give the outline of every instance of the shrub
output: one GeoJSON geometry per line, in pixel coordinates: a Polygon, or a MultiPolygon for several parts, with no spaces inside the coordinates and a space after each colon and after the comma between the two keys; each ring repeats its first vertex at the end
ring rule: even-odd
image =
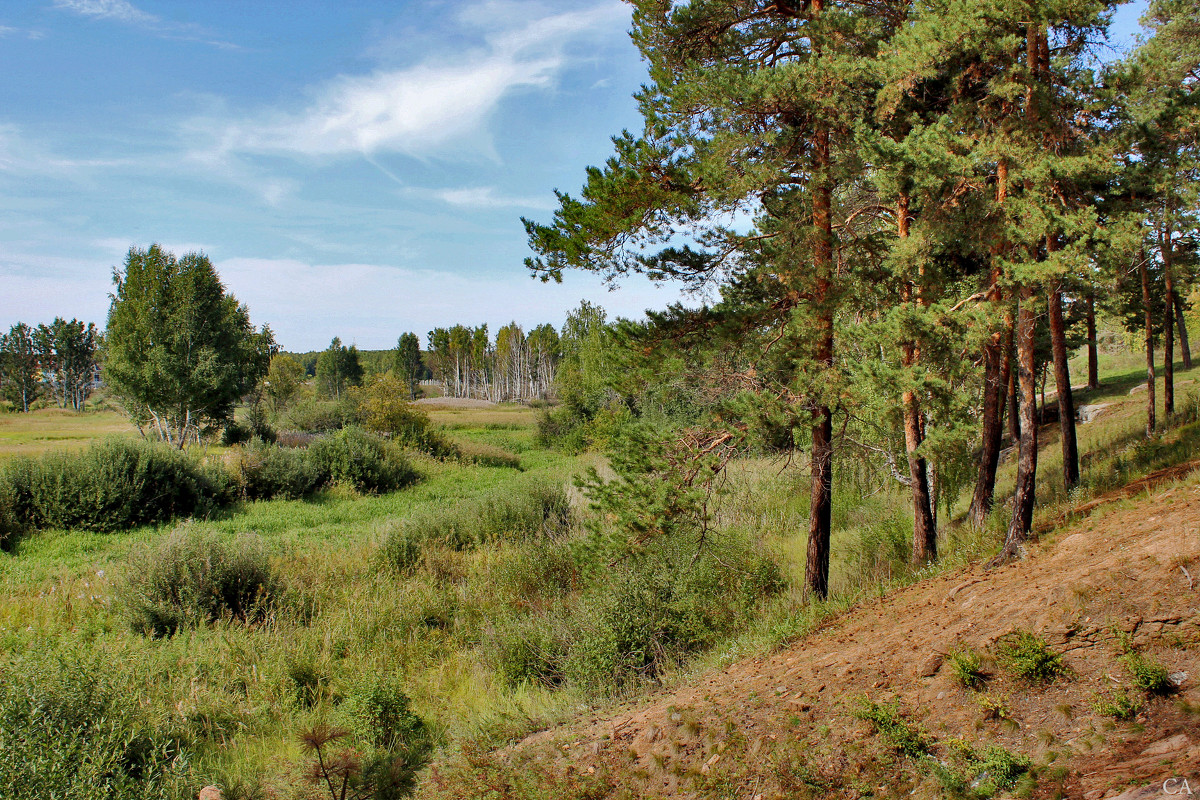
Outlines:
{"type": "Polygon", "coordinates": [[[988,676],[983,667],[981,656],[970,647],[962,647],[951,650],[947,656],[952,676],[956,682],[965,688],[972,689],[982,688],[987,682],[988,676]]]}
{"type": "Polygon", "coordinates": [[[185,527],[170,534],[156,548],[140,551],[132,557],[120,592],[134,631],[154,636],[170,635],[185,627],[192,627],[225,618],[246,622],[258,621],[266,615],[281,589],[281,585],[258,538],[248,535],[229,542],[218,534],[203,534],[185,527]]]}
{"type": "Polygon", "coordinates": [[[458,456],[458,448],[434,428],[427,414],[409,401],[409,384],[388,372],[375,378],[368,386],[351,390],[352,401],[356,404],[359,418],[363,427],[376,433],[388,435],[396,442],[439,458],[458,456]]]}
{"type": "MultiPolygon", "coordinates": [[[[959,739],[948,742],[948,748],[951,762],[959,766],[966,778],[955,774],[954,786],[946,786],[955,790],[952,795],[980,798],[990,797],[1000,791],[1013,788],[1020,779],[1030,771],[1032,764],[1029,758],[996,745],[990,745],[981,751],[977,750],[966,741],[959,739]]],[[[945,786],[947,773],[943,767],[939,775],[945,786]]]]}
{"type": "Polygon", "coordinates": [[[998,641],[996,647],[997,656],[1002,666],[1016,678],[1030,683],[1049,682],[1058,677],[1066,674],[1066,667],[1061,656],[1050,651],[1045,641],[1032,632],[1018,629],[1003,635],[998,641]]]}
{"type": "Polygon", "coordinates": [[[325,400],[311,397],[290,407],[277,421],[278,428],[313,433],[326,433],[336,431],[358,422],[357,408],[348,400],[325,400]]]}
{"type": "Polygon", "coordinates": [[[1111,717],[1120,720],[1126,720],[1132,718],[1142,707],[1141,701],[1124,689],[1119,689],[1096,697],[1092,705],[1094,711],[1098,714],[1111,717]]]}
{"type": "Polygon", "coordinates": [[[486,467],[495,467],[521,469],[521,461],[519,456],[494,445],[472,441],[461,441],[456,443],[459,459],[464,462],[486,467]]]}
{"type": "Polygon", "coordinates": [[[80,528],[106,532],[193,515],[204,516],[232,500],[234,488],[228,474],[222,468],[205,466],[167,445],[115,437],[97,443],[78,453],[50,453],[37,459],[23,458],[12,461],[4,471],[3,481],[11,494],[18,519],[32,527],[80,528]]]}
{"type": "Polygon", "coordinates": [[[760,601],[779,592],[784,584],[778,568],[771,559],[733,538],[713,542],[699,553],[682,541],[662,538],[643,557],[628,559],[616,568],[607,568],[581,600],[578,638],[571,643],[564,669],[570,681],[601,691],[619,689],[637,681],[657,679],[669,665],[708,648],[750,622],[760,601]]]}
{"type": "Polygon", "coordinates": [[[10,550],[24,531],[18,516],[13,490],[7,481],[0,480],[0,550],[10,550]]]}
{"type": "Polygon", "coordinates": [[[417,479],[417,474],[401,451],[377,436],[356,427],[348,427],[315,441],[309,448],[308,454],[315,469],[328,480],[347,484],[362,492],[387,492],[409,485],[417,479]]]}
{"type": "Polygon", "coordinates": [[[280,497],[290,499],[296,499],[310,494],[320,485],[323,476],[305,450],[284,448],[259,442],[253,442],[232,452],[227,462],[244,498],[250,500],[280,497]]]}
{"type": "Polygon", "coordinates": [[[920,727],[909,724],[900,713],[898,702],[880,703],[864,698],[859,699],[858,706],[853,713],[856,718],[870,722],[877,733],[881,735],[893,749],[902,754],[912,757],[918,757],[927,754],[934,743],[920,727]]]}
{"type": "Polygon", "coordinates": [[[251,440],[253,436],[253,432],[249,427],[231,419],[222,429],[220,441],[223,446],[231,447],[251,440]]]}
{"type": "Polygon", "coordinates": [[[1168,669],[1156,660],[1136,651],[1130,651],[1121,657],[1121,661],[1132,677],[1133,685],[1136,689],[1152,694],[1164,695],[1172,692],[1175,687],[1170,679],[1168,669]]]}
{"type": "Polygon", "coordinates": [[[419,564],[425,543],[430,542],[458,549],[470,548],[485,542],[513,541],[537,537],[552,537],[564,533],[571,525],[570,501],[564,485],[530,481],[521,486],[486,493],[473,501],[435,511],[421,511],[407,517],[388,537],[381,552],[385,561],[402,573],[410,572],[419,564]]]}
{"type": "Polygon", "coordinates": [[[106,666],[100,655],[35,652],[0,664],[0,796],[33,800],[145,800],[183,796],[189,771],[187,754],[179,740],[141,716],[135,687],[121,684],[115,669],[106,666]]]}

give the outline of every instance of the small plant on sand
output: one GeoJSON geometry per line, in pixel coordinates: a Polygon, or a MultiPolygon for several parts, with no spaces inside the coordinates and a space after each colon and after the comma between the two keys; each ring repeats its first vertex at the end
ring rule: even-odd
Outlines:
{"type": "Polygon", "coordinates": [[[1011,718],[1011,710],[1004,698],[988,693],[976,696],[976,701],[982,710],[986,719],[997,720],[1006,720],[1011,718]]]}
{"type": "Polygon", "coordinates": [[[1134,688],[1152,695],[1166,695],[1173,691],[1175,687],[1170,679],[1168,668],[1152,657],[1136,651],[1130,651],[1119,659],[1131,676],[1134,688]]]}
{"type": "Polygon", "coordinates": [[[1125,689],[1120,689],[1099,695],[1093,702],[1092,707],[1097,714],[1110,717],[1119,720],[1126,720],[1135,716],[1142,706],[1141,701],[1125,689]]]}
{"type": "Polygon", "coordinates": [[[853,715],[858,719],[870,722],[876,731],[899,753],[912,757],[917,757],[927,754],[933,745],[933,740],[918,726],[910,724],[900,713],[898,701],[879,703],[864,697],[859,700],[853,715]]]}
{"type": "Polygon", "coordinates": [[[1016,629],[1002,636],[996,644],[997,659],[1004,668],[1017,679],[1030,683],[1048,683],[1066,674],[1067,668],[1060,655],[1050,650],[1045,640],[1028,630],[1016,629]]]}
{"type": "Polygon", "coordinates": [[[964,688],[976,690],[983,688],[986,684],[989,676],[983,668],[982,656],[970,647],[957,647],[946,654],[953,678],[964,688]]]}

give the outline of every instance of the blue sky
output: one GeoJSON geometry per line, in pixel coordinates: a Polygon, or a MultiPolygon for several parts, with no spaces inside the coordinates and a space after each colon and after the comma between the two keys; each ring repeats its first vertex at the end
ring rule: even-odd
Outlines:
{"type": "MultiPolygon", "coordinates": [[[[178,254],[199,249],[210,255],[228,287],[291,350],[323,349],[334,335],[367,349],[392,347],[400,333],[453,324],[561,323],[566,311],[585,297],[625,317],[674,301],[679,292],[632,279],[612,293],[590,276],[570,275],[561,287],[532,281],[521,264],[527,250],[519,216],[548,219],[554,204],[553,188],[576,192],[587,164],[599,163],[610,153],[610,135],[640,123],[632,97],[646,73],[628,36],[629,9],[617,0],[380,0],[250,2],[239,0],[4,0],[0,7],[0,225],[0,327],[66,316],[104,323],[113,269],[131,246],[160,242],[178,254]]],[[[1130,31],[1137,11],[1121,14],[1121,31],[1130,31]]]]}

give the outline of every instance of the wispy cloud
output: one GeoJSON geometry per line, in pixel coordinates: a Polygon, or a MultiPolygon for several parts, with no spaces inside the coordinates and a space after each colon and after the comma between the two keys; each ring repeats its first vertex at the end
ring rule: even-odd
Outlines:
{"type": "Polygon", "coordinates": [[[548,210],[556,206],[545,197],[525,197],[507,196],[500,194],[496,187],[489,186],[458,189],[435,190],[434,195],[446,203],[456,206],[472,208],[528,208],[548,210]]]}
{"type": "Polygon", "coordinates": [[[536,16],[529,11],[542,6],[488,3],[474,5],[459,15],[459,24],[474,29],[488,19],[496,26],[483,35],[483,44],[456,55],[452,62],[439,53],[410,66],[358,75],[342,75],[310,89],[310,104],[299,110],[274,109],[225,122],[209,148],[220,153],[273,153],[304,157],[324,157],[395,152],[413,156],[476,157],[489,154],[491,145],[485,129],[487,119],[505,98],[522,89],[548,89],[568,63],[566,45],[598,33],[610,34],[625,24],[629,12],[618,2],[604,2],[588,10],[536,16]]]}
{"type": "Polygon", "coordinates": [[[225,49],[236,49],[237,45],[217,39],[202,26],[191,23],[182,23],[166,20],[156,15],[143,11],[126,0],[54,0],[54,8],[72,12],[85,17],[122,23],[139,27],[161,37],[202,43],[225,49]]]}
{"type": "Polygon", "coordinates": [[[55,8],[71,11],[89,17],[109,19],[126,23],[144,25],[152,25],[161,23],[161,19],[156,16],[140,10],[125,0],[55,0],[55,8]]]}

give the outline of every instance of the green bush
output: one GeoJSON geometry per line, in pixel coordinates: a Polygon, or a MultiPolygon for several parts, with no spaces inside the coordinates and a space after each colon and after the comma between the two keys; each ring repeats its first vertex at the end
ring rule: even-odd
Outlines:
{"type": "Polygon", "coordinates": [[[237,449],[229,458],[228,465],[245,499],[251,500],[277,498],[298,499],[311,493],[321,485],[323,476],[305,450],[284,448],[261,442],[253,442],[237,449]]]}
{"type": "Polygon", "coordinates": [[[375,493],[392,491],[413,483],[419,477],[400,449],[375,435],[356,427],[348,427],[314,441],[307,452],[313,466],[326,480],[348,484],[359,491],[375,493]]]}
{"type": "Polygon", "coordinates": [[[107,532],[189,516],[206,516],[233,499],[235,488],[227,472],[218,466],[204,466],[186,454],[166,445],[122,438],[114,438],[101,441],[80,452],[57,452],[37,458],[18,458],[5,467],[2,480],[11,496],[17,520],[33,528],[79,528],[107,532]]]}
{"type": "Polygon", "coordinates": [[[1130,651],[1120,659],[1132,677],[1133,685],[1136,689],[1152,694],[1164,695],[1169,693],[1175,688],[1170,679],[1168,669],[1156,660],[1136,651],[1130,651]]]}
{"type": "Polygon", "coordinates": [[[605,570],[581,599],[578,638],[570,644],[564,668],[569,681],[601,691],[610,691],[644,680],[656,680],[668,666],[706,649],[749,624],[760,601],[781,591],[785,583],[775,562],[736,539],[714,542],[698,553],[682,542],[664,539],[642,556],[605,570]]]}
{"type": "Polygon", "coordinates": [[[1126,720],[1135,716],[1142,707],[1142,700],[1123,689],[1119,689],[1101,695],[1095,698],[1092,704],[1093,710],[1098,714],[1120,720],[1126,720]]]}
{"type": "Polygon", "coordinates": [[[981,656],[975,651],[968,647],[959,647],[950,651],[947,656],[952,676],[959,685],[969,689],[980,689],[987,683],[988,675],[984,670],[981,656]]]}
{"type": "Polygon", "coordinates": [[[24,531],[17,512],[13,489],[7,481],[0,480],[0,550],[10,550],[24,531]]]}
{"type": "Polygon", "coordinates": [[[873,727],[888,743],[896,752],[912,757],[918,757],[927,754],[934,743],[924,730],[907,722],[900,713],[898,702],[882,703],[872,701],[865,697],[860,699],[853,715],[858,719],[868,721],[873,727]]]}
{"type": "Polygon", "coordinates": [[[340,400],[324,400],[312,397],[292,405],[277,419],[277,427],[283,430],[317,433],[326,433],[336,431],[358,422],[358,414],[356,406],[348,399],[340,400]]]}
{"type": "Polygon", "coordinates": [[[105,664],[100,655],[35,652],[0,664],[0,797],[34,800],[145,800],[180,797],[189,787],[188,755],[179,739],[142,716],[136,688],[119,678],[116,669],[105,664]]]}
{"type": "Polygon", "coordinates": [[[184,528],[171,533],[157,547],[136,552],[132,557],[119,593],[127,610],[132,630],[156,637],[170,635],[185,627],[193,627],[225,618],[246,622],[260,621],[269,611],[281,591],[281,584],[258,538],[249,535],[230,541],[218,534],[203,534],[184,528]]]}
{"type": "Polygon", "coordinates": [[[1029,631],[1017,629],[1002,636],[997,642],[996,651],[1000,664],[1016,678],[1030,683],[1049,682],[1060,676],[1065,675],[1067,670],[1061,656],[1049,650],[1046,642],[1040,637],[1029,631]]]}
{"type": "Polygon", "coordinates": [[[532,538],[560,536],[569,529],[572,519],[569,497],[564,486],[537,481],[531,481],[522,485],[486,493],[473,501],[436,510],[424,510],[406,517],[400,525],[390,533],[382,549],[383,560],[402,573],[410,572],[420,563],[424,546],[427,542],[462,550],[487,542],[516,541],[532,538]]]}

